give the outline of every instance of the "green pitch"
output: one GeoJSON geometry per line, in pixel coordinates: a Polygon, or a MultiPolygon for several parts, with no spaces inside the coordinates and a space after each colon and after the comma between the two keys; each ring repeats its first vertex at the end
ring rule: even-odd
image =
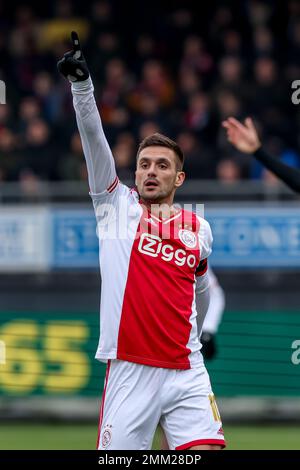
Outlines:
{"type": "MultiPolygon", "coordinates": [[[[95,449],[97,434],[97,425],[85,424],[61,425],[63,424],[30,424],[2,423],[0,426],[0,450],[9,450],[50,449],[54,450],[67,449],[74,450],[95,449]]],[[[228,449],[237,450],[275,450],[288,449],[286,450],[300,449],[299,428],[287,425],[277,426],[267,426],[263,425],[251,426],[229,425],[231,426],[224,426],[225,435],[228,443],[228,449]]],[[[159,449],[159,436],[156,434],[153,446],[154,449],[159,449]]]]}

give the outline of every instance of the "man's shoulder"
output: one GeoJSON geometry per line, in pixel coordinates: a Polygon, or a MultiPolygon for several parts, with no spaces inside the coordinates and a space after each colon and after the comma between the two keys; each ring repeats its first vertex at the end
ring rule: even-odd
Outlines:
{"type": "Polygon", "coordinates": [[[210,229],[210,226],[208,221],[204,218],[192,210],[182,209],[183,218],[185,222],[189,222],[195,224],[199,232],[200,231],[206,231],[210,229]]]}
{"type": "Polygon", "coordinates": [[[111,184],[111,186],[101,193],[95,194],[89,193],[94,201],[102,203],[110,202],[115,203],[121,198],[129,198],[133,202],[139,200],[139,196],[137,191],[135,187],[131,188],[121,182],[117,179],[111,184]]]}
{"type": "Polygon", "coordinates": [[[196,216],[198,220],[200,225],[200,230],[201,228],[205,230],[206,230],[210,228],[210,225],[208,221],[204,218],[196,214],[196,216]]]}

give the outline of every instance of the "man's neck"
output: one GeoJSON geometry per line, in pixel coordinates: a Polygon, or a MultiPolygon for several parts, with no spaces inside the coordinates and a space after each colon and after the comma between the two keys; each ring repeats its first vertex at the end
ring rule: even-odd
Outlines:
{"type": "Polygon", "coordinates": [[[178,208],[174,207],[173,203],[173,199],[172,201],[159,201],[161,202],[155,201],[145,200],[141,197],[140,203],[145,206],[148,210],[150,214],[160,219],[167,219],[173,216],[179,212],[178,208]]]}

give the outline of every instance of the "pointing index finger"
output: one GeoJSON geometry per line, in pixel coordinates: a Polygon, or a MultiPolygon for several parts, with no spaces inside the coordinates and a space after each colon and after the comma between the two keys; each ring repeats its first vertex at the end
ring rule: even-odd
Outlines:
{"type": "Polygon", "coordinates": [[[78,34],[74,31],[72,31],[71,34],[71,38],[73,46],[74,52],[81,51],[79,39],[78,34]]]}

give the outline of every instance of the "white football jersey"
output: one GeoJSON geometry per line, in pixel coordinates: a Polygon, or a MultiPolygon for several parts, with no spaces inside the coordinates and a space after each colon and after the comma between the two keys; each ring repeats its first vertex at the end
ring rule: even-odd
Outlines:
{"type": "Polygon", "coordinates": [[[101,278],[100,339],[96,357],[100,360],[117,359],[156,367],[176,369],[188,369],[202,361],[196,319],[197,314],[195,303],[198,276],[203,276],[207,269],[207,258],[211,252],[212,237],[210,227],[207,221],[192,212],[179,209],[169,218],[162,220],[150,213],[146,207],[141,204],[137,191],[118,182],[113,157],[104,135],[101,122],[94,98],[92,82],[89,78],[86,82],[72,84],[75,111],[87,163],[91,196],[93,201],[97,222],[101,278]]]}

